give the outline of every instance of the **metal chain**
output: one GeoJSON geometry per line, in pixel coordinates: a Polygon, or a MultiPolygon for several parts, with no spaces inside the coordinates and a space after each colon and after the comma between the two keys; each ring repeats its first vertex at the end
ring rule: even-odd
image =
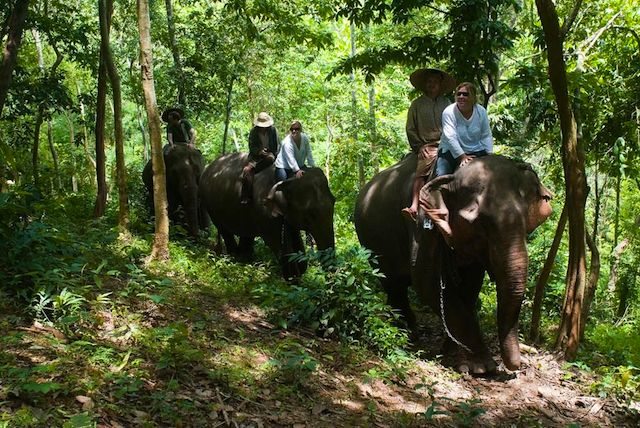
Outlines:
{"type": "Polygon", "coordinates": [[[444,294],[445,284],[442,278],[442,275],[440,275],[440,307],[442,322],[446,333],[449,338],[455,343],[473,355],[473,351],[461,342],[454,337],[448,328],[445,318],[444,301],[444,294]]]}

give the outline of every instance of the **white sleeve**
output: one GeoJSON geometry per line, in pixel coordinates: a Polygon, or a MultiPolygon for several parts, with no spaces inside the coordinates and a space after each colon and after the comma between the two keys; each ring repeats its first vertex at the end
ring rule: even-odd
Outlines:
{"type": "Polygon", "coordinates": [[[455,106],[451,109],[447,108],[443,113],[442,118],[442,133],[448,144],[448,147],[454,159],[456,159],[464,154],[464,151],[459,143],[457,129],[457,121],[455,115],[455,106]]]}
{"type": "Polygon", "coordinates": [[[291,169],[294,173],[301,169],[300,168],[295,158],[295,154],[293,145],[294,143],[289,136],[283,140],[282,147],[282,154],[285,166],[286,169],[291,169]]]}
{"type": "Polygon", "coordinates": [[[490,126],[489,122],[488,115],[485,109],[483,109],[481,128],[482,132],[480,142],[484,147],[486,152],[489,154],[493,152],[493,140],[490,126]]]}
{"type": "Polygon", "coordinates": [[[309,167],[315,167],[315,162],[313,158],[312,152],[310,144],[310,141],[307,135],[304,135],[304,143],[306,146],[306,151],[307,157],[306,161],[309,167]]]}

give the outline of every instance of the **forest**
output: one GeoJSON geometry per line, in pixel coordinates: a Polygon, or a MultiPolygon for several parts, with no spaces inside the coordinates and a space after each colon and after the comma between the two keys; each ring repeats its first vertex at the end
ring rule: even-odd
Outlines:
{"type": "MultiPolygon", "coordinates": [[[[164,0],[3,0],[0,4],[0,253],[0,423],[0,427],[203,427],[636,426],[640,423],[640,147],[640,7],[636,1],[496,0],[164,0]],[[446,361],[443,343],[456,341],[447,326],[443,300],[453,291],[440,291],[441,312],[431,310],[417,290],[408,290],[418,327],[412,330],[383,289],[386,277],[375,253],[360,243],[353,222],[358,196],[368,182],[404,159],[410,150],[405,129],[409,104],[421,94],[408,78],[420,68],[437,68],[478,87],[478,101],[488,112],[495,153],[529,165],[553,196],[551,216],[526,237],[528,266],[515,334],[519,368],[502,359],[504,297],[493,276],[485,274],[478,301],[473,303],[488,350],[498,365],[495,373],[464,373],[446,361]],[[276,251],[266,235],[257,239],[250,256],[240,257],[213,224],[195,231],[170,214],[166,111],[179,107],[197,133],[196,143],[206,166],[249,151],[248,136],[260,111],[269,113],[281,140],[299,120],[332,196],[331,249],[312,232],[299,234],[289,252],[283,223],[276,251]],[[145,165],[153,183],[149,190],[143,181],[145,165]],[[288,267],[305,267],[291,279],[288,267]]],[[[391,241],[395,232],[391,224],[375,232],[391,241]]],[[[213,180],[208,168],[198,178],[202,184],[213,180]]],[[[245,215],[227,203],[231,219],[245,215]]]]}

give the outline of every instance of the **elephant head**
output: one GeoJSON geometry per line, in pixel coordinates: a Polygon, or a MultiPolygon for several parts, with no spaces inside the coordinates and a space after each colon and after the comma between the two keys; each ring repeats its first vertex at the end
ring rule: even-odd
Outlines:
{"type": "MultiPolygon", "coordinates": [[[[508,369],[517,369],[521,365],[518,338],[518,320],[527,280],[528,257],[526,246],[526,236],[547,219],[551,213],[551,194],[541,182],[530,165],[516,162],[500,156],[488,156],[475,160],[452,175],[440,177],[428,184],[421,192],[421,204],[428,207],[434,204],[427,199],[439,199],[438,192],[446,205],[451,235],[446,242],[454,248],[455,267],[459,284],[451,284],[457,291],[447,293],[446,309],[450,314],[440,316],[451,324],[452,338],[457,337],[471,352],[464,364],[469,364],[479,372],[494,370],[495,366],[480,338],[480,330],[475,313],[475,305],[485,269],[496,283],[498,298],[498,333],[503,361],[508,369]]],[[[434,238],[433,234],[423,233],[421,245],[428,247],[433,245],[434,238]]],[[[414,275],[419,285],[425,275],[416,265],[414,275]]],[[[442,277],[447,283],[447,275],[443,273],[442,277]]],[[[433,295],[434,284],[430,286],[433,295]]]]}
{"type": "Polygon", "coordinates": [[[275,184],[271,189],[264,203],[274,217],[282,216],[287,224],[298,230],[305,230],[311,234],[320,250],[331,248],[335,247],[334,236],[333,219],[335,199],[329,188],[327,179],[319,168],[307,169],[301,178],[292,178],[275,184]]]}

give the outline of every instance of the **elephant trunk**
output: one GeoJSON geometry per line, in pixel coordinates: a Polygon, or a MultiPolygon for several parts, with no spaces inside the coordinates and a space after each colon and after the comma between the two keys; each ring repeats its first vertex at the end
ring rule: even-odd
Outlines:
{"type": "Polygon", "coordinates": [[[199,235],[199,220],[198,185],[195,177],[191,174],[185,178],[181,184],[181,189],[182,203],[189,232],[191,236],[196,237],[199,235]]]}
{"type": "Polygon", "coordinates": [[[493,247],[491,251],[492,265],[494,269],[498,299],[498,332],[502,356],[505,366],[512,371],[520,368],[520,354],[518,338],[518,327],[520,311],[526,285],[528,258],[523,234],[508,241],[493,247]]]}
{"type": "Polygon", "coordinates": [[[331,248],[335,248],[335,243],[333,221],[333,215],[327,215],[325,221],[319,222],[312,224],[309,230],[315,241],[317,246],[318,250],[325,250],[331,248]]]}

